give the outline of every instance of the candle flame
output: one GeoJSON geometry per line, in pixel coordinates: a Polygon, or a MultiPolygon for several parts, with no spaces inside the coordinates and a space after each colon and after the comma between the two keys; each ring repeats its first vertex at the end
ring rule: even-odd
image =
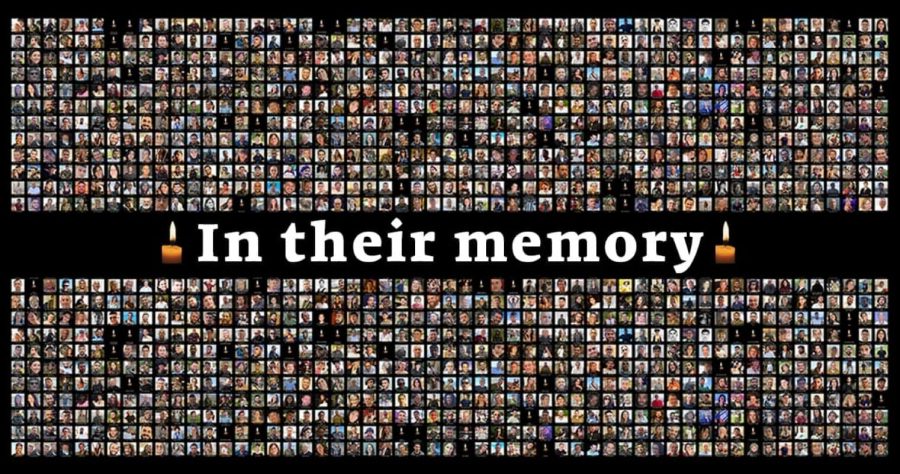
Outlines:
{"type": "Polygon", "coordinates": [[[726,221],[723,226],[723,230],[722,234],[724,243],[728,243],[729,242],[730,234],[729,227],[727,221],[726,221]]]}
{"type": "Polygon", "coordinates": [[[176,227],[174,223],[174,221],[173,220],[170,224],[169,233],[169,239],[171,243],[177,242],[176,241],[176,227]]]}

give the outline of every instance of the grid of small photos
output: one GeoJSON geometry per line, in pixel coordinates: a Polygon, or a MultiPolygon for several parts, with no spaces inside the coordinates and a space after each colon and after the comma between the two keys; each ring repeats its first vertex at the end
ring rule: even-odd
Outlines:
{"type": "Polygon", "coordinates": [[[810,457],[881,456],[888,455],[888,281],[884,279],[803,278],[568,279],[564,278],[486,279],[343,279],[221,278],[149,279],[27,278],[11,280],[11,452],[13,456],[377,456],[615,456],[810,457]]]}
{"type": "Polygon", "coordinates": [[[440,211],[572,212],[583,211],[692,212],[870,212],[888,210],[888,18],[607,18],[446,18],[424,17],[370,18],[95,18],[11,18],[11,210],[25,212],[280,211],[417,212],[440,211]]]}

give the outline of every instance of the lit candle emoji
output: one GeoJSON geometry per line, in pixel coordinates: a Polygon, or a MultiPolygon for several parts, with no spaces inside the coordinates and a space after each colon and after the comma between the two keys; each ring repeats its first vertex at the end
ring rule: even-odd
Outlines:
{"type": "Polygon", "coordinates": [[[734,264],[736,251],[735,247],[731,245],[728,245],[730,236],[728,223],[726,221],[723,226],[723,241],[722,245],[716,245],[715,252],[715,260],[717,264],[734,264]]]}
{"type": "Polygon", "coordinates": [[[180,264],[182,261],[182,247],[176,244],[176,228],[174,222],[171,222],[169,230],[169,243],[162,246],[162,263],[167,264],[180,264]]]}

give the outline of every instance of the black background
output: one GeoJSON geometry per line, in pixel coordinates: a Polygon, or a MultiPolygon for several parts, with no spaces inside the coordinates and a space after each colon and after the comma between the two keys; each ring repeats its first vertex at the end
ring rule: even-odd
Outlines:
{"type": "MultiPolygon", "coordinates": [[[[888,213],[582,213],[295,213],[69,213],[11,213],[6,205],[2,213],[3,247],[1,293],[8,302],[8,277],[270,277],[508,277],[664,277],[668,276],[773,277],[848,277],[879,278],[896,276],[897,201],[888,213]],[[516,232],[593,231],[599,236],[601,262],[586,264],[515,263],[508,250],[509,263],[455,263],[455,232],[503,230],[509,243],[516,232]],[[357,233],[368,230],[386,234],[394,217],[401,218],[404,232],[435,231],[438,239],[428,247],[436,261],[428,264],[354,263],[349,244],[357,233]],[[309,235],[308,222],[326,218],[328,230],[344,231],[349,263],[312,264],[307,261],[295,264],[285,263],[280,235],[292,222],[309,235]],[[263,263],[196,263],[200,250],[199,223],[218,224],[220,232],[253,230],[259,234],[263,263]],[[671,267],[678,261],[673,247],[660,249],[671,261],[659,264],[641,263],[640,233],[649,231],[703,231],[705,235],[696,260],[687,272],[678,276],[671,267]],[[639,238],[638,254],[630,263],[616,264],[603,257],[602,243],[606,235],[616,231],[630,231],[639,238]],[[735,265],[715,265],[712,248],[720,241],[722,222],[729,221],[732,243],[738,249],[735,265]],[[170,221],[178,226],[178,243],[184,247],[183,265],[161,265],[159,246],[167,241],[170,221]]],[[[508,8],[476,2],[463,5],[459,2],[404,8],[379,4],[347,5],[346,1],[317,4],[208,6],[157,1],[145,4],[123,3],[109,7],[73,4],[49,9],[47,4],[15,5],[9,16],[112,16],[137,18],[147,16],[311,16],[315,17],[380,16],[622,16],[724,16],[733,17],[804,16],[845,17],[868,16],[891,17],[872,5],[828,11],[820,4],[780,6],[763,2],[702,5],[671,2],[662,7],[645,4],[538,4],[508,8]]],[[[433,468],[438,462],[451,468],[470,464],[485,467],[536,468],[679,467],[784,466],[852,467],[861,464],[883,467],[888,459],[738,458],[713,459],[631,458],[531,459],[497,458],[451,459],[411,458],[401,459],[229,458],[142,458],[139,462],[149,468],[233,466],[312,467],[433,468]]],[[[7,460],[17,467],[37,465],[60,468],[132,468],[136,462],[123,459],[11,459],[7,443],[0,446],[7,460]]],[[[2,172],[0,200],[8,203],[9,175],[2,172]]],[[[2,373],[9,378],[8,352],[3,351],[2,373]]],[[[898,127],[895,103],[889,118],[898,127]]],[[[889,396],[891,409],[895,406],[896,389],[889,396]]],[[[895,18],[889,18],[893,29],[900,27],[895,18]]],[[[893,280],[892,297],[900,280],[893,280]]],[[[893,143],[889,154],[899,156],[893,143]]],[[[224,244],[216,252],[224,257],[224,244]]],[[[896,366],[896,350],[890,361],[896,366]]]]}
{"type": "MultiPolygon", "coordinates": [[[[103,276],[233,276],[244,275],[394,277],[417,275],[454,277],[479,276],[515,277],[536,276],[677,276],[672,266],[679,261],[673,243],[661,243],[659,253],[667,258],[667,263],[643,263],[643,231],[705,232],[699,252],[690,269],[683,276],[886,276],[894,233],[886,227],[887,215],[853,214],[814,215],[807,213],[707,214],[537,213],[379,213],[205,213],[201,214],[171,213],[114,214],[108,213],[27,213],[12,216],[15,254],[9,269],[14,275],[103,276]],[[597,234],[599,263],[517,263],[508,248],[515,234],[527,230],[543,234],[555,231],[592,231],[597,234]],[[389,249],[386,234],[394,230],[389,223],[396,217],[403,222],[405,256],[412,256],[411,231],[435,231],[436,241],[426,245],[434,263],[359,263],[353,258],[352,239],[362,231],[378,232],[389,249]],[[503,231],[507,245],[507,263],[456,263],[456,231],[503,231]],[[312,220],[326,220],[326,230],[343,232],[346,263],[311,263],[312,220]],[[262,263],[226,263],[227,245],[222,234],[233,231],[256,231],[262,263]],[[630,231],[638,241],[638,252],[630,262],[616,264],[605,257],[602,246],[607,235],[617,231],[630,231]],[[300,263],[287,263],[284,258],[284,242],[279,235],[295,222],[297,231],[306,233],[306,240],[298,246],[308,257],[300,263]],[[169,223],[175,221],[184,256],[182,265],[162,265],[159,246],[168,242],[169,223]],[[197,224],[217,224],[216,254],[221,260],[215,263],[197,263],[201,250],[201,234],[197,224]],[[714,246],[721,243],[722,223],[728,221],[732,243],[737,249],[736,265],[715,265],[714,246]]],[[[549,253],[549,243],[545,238],[541,253],[545,258],[549,253]]]]}

